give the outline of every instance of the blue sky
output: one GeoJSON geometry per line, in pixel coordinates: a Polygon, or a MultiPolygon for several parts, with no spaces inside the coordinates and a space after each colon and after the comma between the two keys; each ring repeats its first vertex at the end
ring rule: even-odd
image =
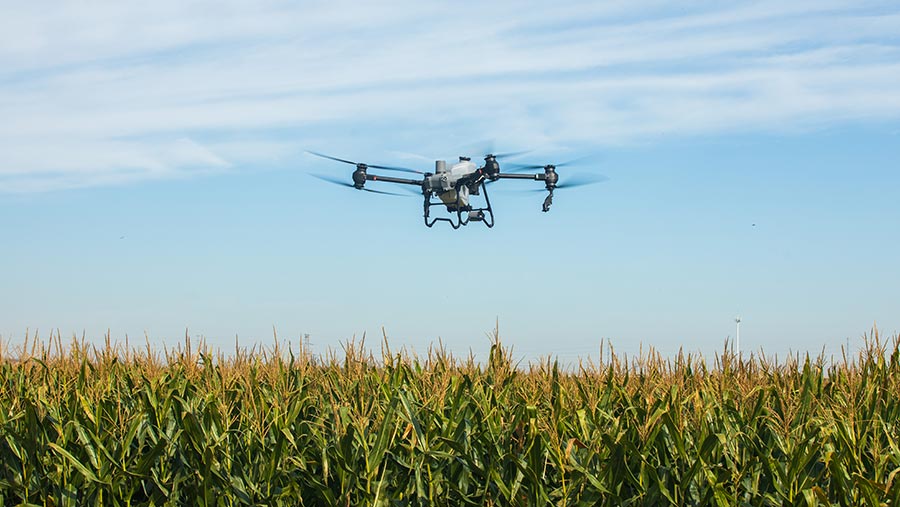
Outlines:
{"type": "Polygon", "coordinates": [[[483,352],[495,320],[519,356],[595,357],[601,339],[630,354],[650,345],[669,355],[680,347],[712,354],[734,330],[733,316],[741,313],[744,350],[835,352],[849,341],[854,346],[875,321],[886,334],[900,330],[898,172],[900,146],[900,9],[893,2],[688,2],[674,8],[662,2],[491,2],[391,2],[379,5],[350,2],[162,2],[146,4],[30,2],[4,6],[0,22],[0,237],[0,338],[20,344],[26,329],[103,336],[175,343],[188,331],[216,347],[271,342],[273,324],[285,339],[308,334],[318,352],[364,333],[378,338],[384,326],[392,344],[422,350],[440,337],[454,353],[483,352]],[[548,162],[588,156],[590,162],[571,171],[604,173],[607,183],[558,193],[552,212],[540,213],[541,194],[494,191],[497,227],[424,228],[419,201],[343,190],[310,177],[310,172],[350,177],[347,167],[303,154],[307,148],[366,162],[432,167],[412,154],[447,158],[486,138],[500,151],[535,149],[522,162],[548,162]]]}

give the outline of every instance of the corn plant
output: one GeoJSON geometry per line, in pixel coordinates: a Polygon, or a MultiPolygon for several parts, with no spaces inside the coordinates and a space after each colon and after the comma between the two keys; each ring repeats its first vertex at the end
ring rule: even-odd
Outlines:
{"type": "Polygon", "coordinates": [[[391,350],[385,341],[378,359],[360,343],[347,344],[342,353],[316,357],[303,348],[238,349],[228,355],[188,343],[174,350],[134,349],[109,343],[95,349],[79,338],[64,346],[58,333],[43,341],[32,337],[19,352],[0,349],[0,505],[199,505],[422,506],[426,505],[689,506],[859,506],[900,505],[900,337],[884,339],[875,331],[859,354],[832,360],[795,355],[779,362],[761,355],[745,359],[724,351],[710,362],[686,353],[667,360],[652,351],[630,361],[609,351],[599,362],[564,368],[549,358],[527,365],[518,364],[496,335],[487,361],[455,357],[439,346],[421,357],[391,350]]]}

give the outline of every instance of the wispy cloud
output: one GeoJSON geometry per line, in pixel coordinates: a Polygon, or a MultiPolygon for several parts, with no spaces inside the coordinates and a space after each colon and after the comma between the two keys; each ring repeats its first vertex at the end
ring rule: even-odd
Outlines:
{"type": "Polygon", "coordinates": [[[328,2],[191,3],[165,0],[139,6],[118,3],[50,5],[32,1],[4,9],[0,32],[0,191],[32,191],[173,177],[237,167],[282,164],[310,145],[339,144],[434,152],[453,139],[498,137],[509,145],[630,142],[659,135],[814,128],[836,122],[900,118],[900,9],[889,2],[757,2],[750,4],[691,3],[676,12],[657,2],[570,2],[559,7],[543,3],[419,3],[402,0],[383,6],[328,2]]]}

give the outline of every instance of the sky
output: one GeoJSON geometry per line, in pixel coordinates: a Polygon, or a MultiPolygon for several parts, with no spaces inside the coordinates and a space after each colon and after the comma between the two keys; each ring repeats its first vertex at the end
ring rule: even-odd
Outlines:
{"type": "Polygon", "coordinates": [[[886,336],[900,331],[900,210],[900,5],[883,1],[710,2],[483,2],[208,1],[159,0],[154,2],[2,2],[0,34],[0,340],[13,347],[29,333],[73,335],[170,346],[189,335],[221,349],[272,344],[274,328],[280,338],[296,342],[306,335],[317,354],[363,336],[376,351],[384,332],[392,347],[424,352],[439,341],[455,355],[485,354],[494,325],[518,358],[596,358],[602,341],[629,355],[652,347],[669,357],[680,349],[712,355],[735,333],[735,316],[741,315],[741,349],[746,352],[838,354],[842,346],[858,347],[875,324],[886,336]],[[540,213],[543,194],[524,191],[537,183],[504,181],[491,192],[497,226],[424,227],[418,197],[383,196],[329,185],[310,174],[349,178],[352,167],[309,156],[308,149],[363,162],[432,169],[434,159],[469,154],[488,140],[497,151],[534,150],[513,161],[532,164],[581,159],[560,176],[603,174],[608,182],[558,192],[551,213],[540,213]]]}

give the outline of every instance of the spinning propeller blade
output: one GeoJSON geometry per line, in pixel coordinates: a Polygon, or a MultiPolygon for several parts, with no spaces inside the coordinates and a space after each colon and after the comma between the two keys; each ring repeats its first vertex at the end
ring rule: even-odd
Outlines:
{"type": "Polygon", "coordinates": [[[490,154],[485,155],[485,156],[489,155],[493,155],[495,159],[503,159],[517,157],[529,153],[534,150],[521,150],[523,151],[509,152],[490,154]]]}
{"type": "Polygon", "coordinates": [[[352,161],[335,157],[320,153],[308,150],[307,153],[315,156],[345,163],[353,165],[357,165],[357,163],[352,161]]]}
{"type": "Polygon", "coordinates": [[[474,160],[483,158],[486,155],[493,152],[494,143],[493,139],[485,139],[483,140],[479,140],[464,146],[459,147],[457,155],[468,156],[474,160]]]}
{"type": "Polygon", "coordinates": [[[482,159],[488,156],[492,156],[496,159],[510,158],[526,154],[533,150],[527,150],[512,152],[506,152],[498,153],[494,152],[494,139],[486,139],[469,144],[459,148],[458,155],[467,156],[473,160],[482,159]]]}
{"type": "MultiPolygon", "coordinates": [[[[412,169],[400,167],[369,164],[363,164],[370,168],[418,174],[424,174],[424,172],[412,169]]],[[[311,155],[336,161],[353,165],[359,165],[359,163],[312,151],[306,151],[311,155]]]]}
{"type": "Polygon", "coordinates": [[[607,176],[598,174],[581,174],[566,179],[564,182],[557,184],[555,188],[571,188],[581,186],[590,185],[607,181],[610,179],[607,176]]]}
{"type": "Polygon", "coordinates": [[[368,164],[367,167],[371,168],[394,171],[412,173],[421,175],[425,173],[418,170],[400,167],[392,166],[388,166],[376,165],[368,164]]]}
{"type": "MultiPolygon", "coordinates": [[[[310,174],[314,177],[327,182],[341,186],[347,187],[355,189],[355,186],[351,183],[328,176],[321,175],[317,174],[310,174]]],[[[383,194],[388,195],[408,197],[406,194],[402,194],[378,190],[365,188],[360,189],[361,190],[373,193],[383,194]]]]}
{"type": "Polygon", "coordinates": [[[577,165],[588,160],[590,157],[580,157],[578,158],[555,164],[534,164],[528,165],[512,163],[507,165],[508,169],[504,168],[505,172],[521,172],[539,170],[544,170],[548,165],[552,165],[556,168],[572,166],[577,165]]]}
{"type": "MultiPolygon", "coordinates": [[[[554,190],[561,189],[565,189],[594,184],[604,182],[610,179],[604,175],[594,174],[579,174],[567,178],[563,181],[557,184],[554,188],[554,190]]],[[[527,191],[531,192],[546,192],[545,187],[540,189],[533,189],[527,191]]]]}
{"type": "Polygon", "coordinates": [[[405,185],[399,185],[401,186],[399,187],[413,195],[422,196],[423,194],[423,189],[420,187],[416,187],[405,185]]]}

